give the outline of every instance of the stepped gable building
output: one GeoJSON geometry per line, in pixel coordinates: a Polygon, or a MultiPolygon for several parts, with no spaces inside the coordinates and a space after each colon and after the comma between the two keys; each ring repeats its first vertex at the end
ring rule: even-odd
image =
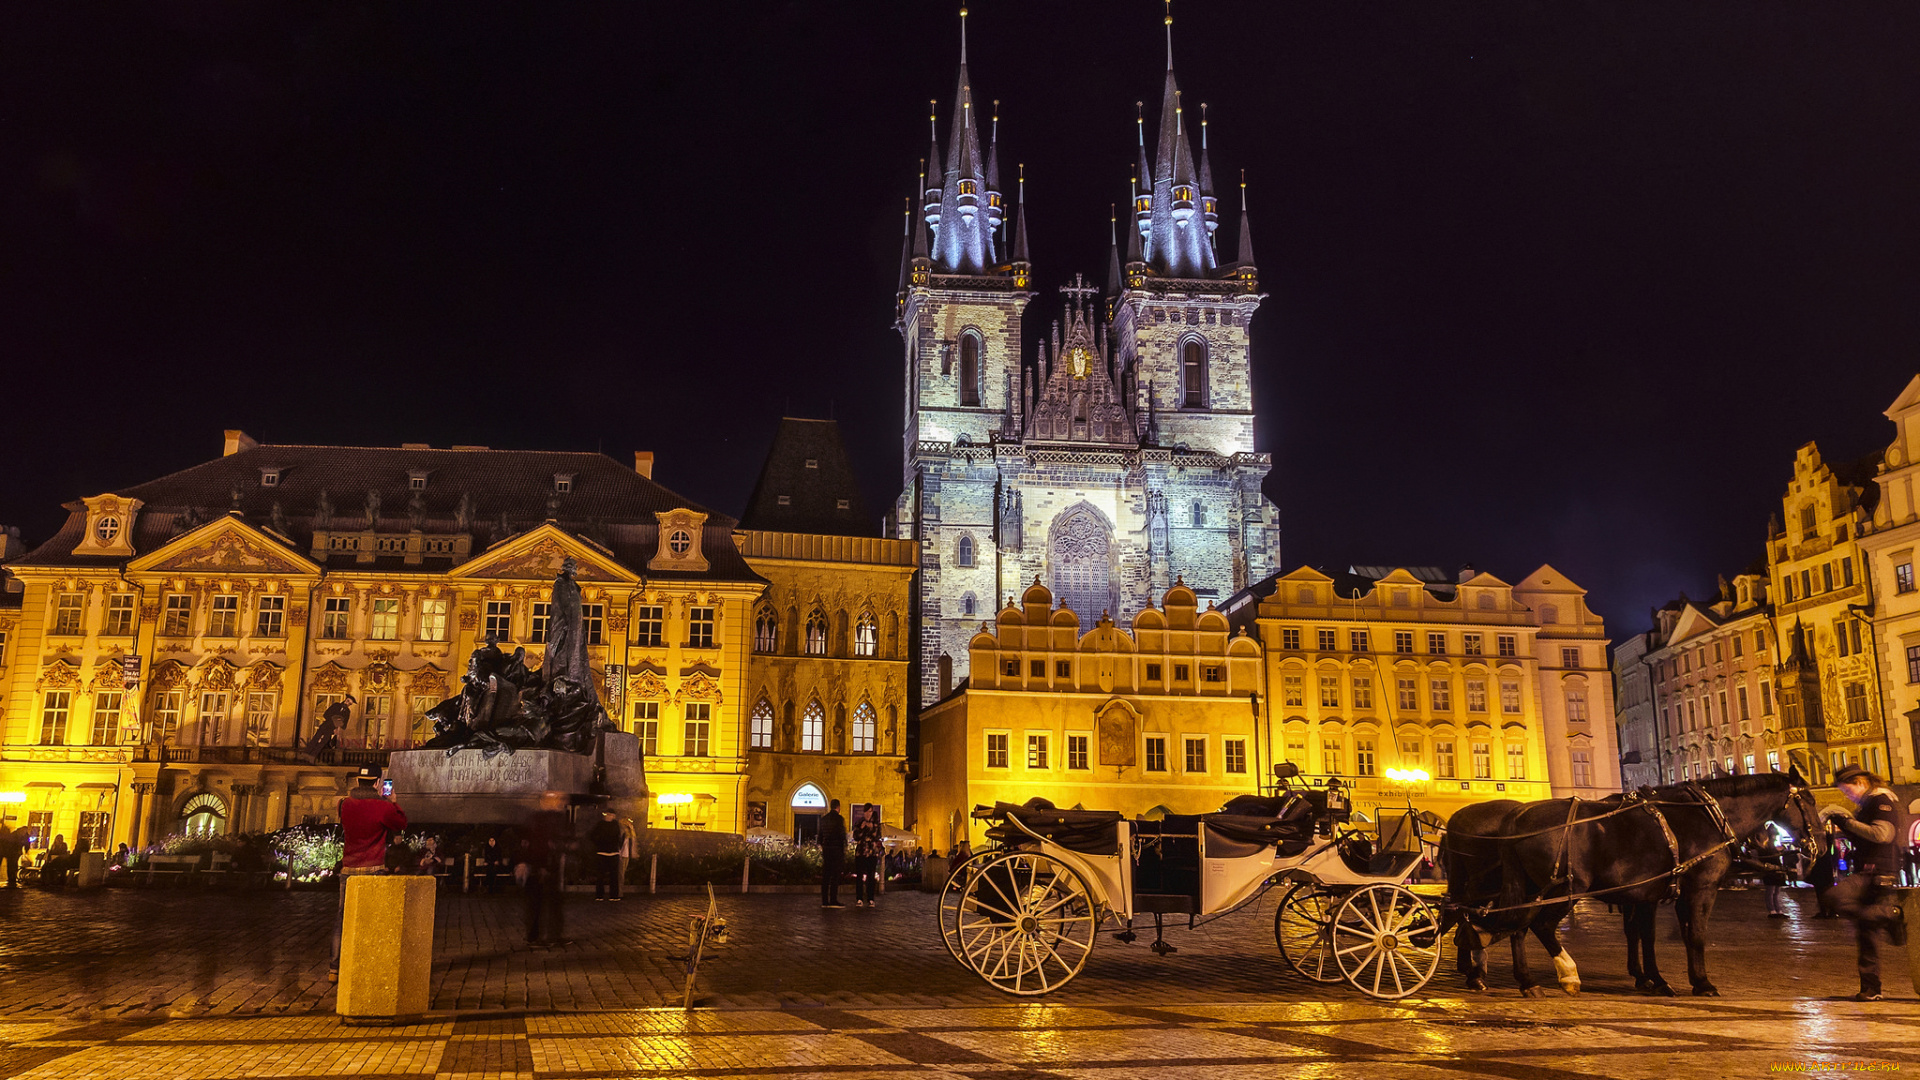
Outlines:
{"type": "Polygon", "coordinates": [[[880,807],[885,824],[905,825],[906,721],[910,697],[907,625],[916,548],[911,542],[879,536],[878,519],[867,515],[837,426],[833,421],[783,418],[734,540],[753,571],[770,583],[752,610],[752,650],[747,663],[748,768],[746,824],[803,839],[813,836],[830,799],[880,807]]]}
{"type": "Polygon", "coordinates": [[[53,833],[139,845],[176,831],[256,831],[331,817],[350,768],[428,738],[422,714],[456,689],[469,652],[489,635],[538,659],[545,640],[549,588],[564,559],[576,560],[589,637],[610,713],[641,735],[655,792],[686,793],[686,803],[657,809],[654,819],[737,831],[743,818],[747,739],[742,708],[753,602],[766,585],[734,547],[733,523],[652,481],[650,453],[629,468],[599,454],[454,449],[263,445],[230,430],[222,457],[155,481],[78,500],[57,535],[5,567],[22,588],[0,605],[9,627],[0,675],[0,789],[27,793],[23,812],[42,843],[53,833]],[[350,694],[358,701],[337,753],[315,760],[302,751],[326,707],[350,694]]]}
{"type": "Polygon", "coordinates": [[[892,512],[894,535],[918,542],[921,579],[912,600],[920,702],[937,701],[970,672],[970,639],[995,610],[1037,578],[1088,627],[1104,616],[1125,623],[1182,578],[1203,602],[1222,599],[1269,573],[1277,552],[1276,512],[1260,491],[1271,457],[1254,451],[1248,344],[1250,322],[1261,301],[1242,191],[1237,250],[1225,259],[1204,118],[1196,135],[1175,78],[1170,41],[1155,143],[1148,144],[1143,117],[1137,124],[1139,160],[1124,257],[1116,238],[1104,289],[1077,275],[1061,289],[1064,311],[1033,364],[1026,363],[1026,311],[1036,292],[1021,185],[1009,199],[997,145],[997,117],[982,150],[979,108],[966,63],[964,19],[958,85],[944,145],[936,121],[915,213],[908,214],[895,325],[904,341],[907,386],[902,491],[892,512]]]}
{"type": "Polygon", "coordinates": [[[1882,458],[1879,451],[1859,461],[1835,464],[1824,461],[1815,443],[1800,447],[1782,504],[1786,525],[1777,517],[1770,525],[1766,556],[1775,602],[1776,670],[1782,720],[1779,741],[1783,759],[1800,765],[1808,778],[1825,783],[1846,764],[1859,764],[1884,777],[1888,766],[1888,737],[1871,645],[1874,590],[1859,540],[1871,524],[1881,489],[1873,480],[1882,458]]]}

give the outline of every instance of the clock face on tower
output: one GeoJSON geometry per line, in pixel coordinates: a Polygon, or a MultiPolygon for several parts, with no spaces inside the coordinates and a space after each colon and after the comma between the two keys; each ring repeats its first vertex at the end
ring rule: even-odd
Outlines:
{"type": "Polygon", "coordinates": [[[1075,378],[1086,378],[1090,359],[1090,355],[1084,347],[1075,347],[1069,354],[1069,368],[1071,375],[1075,378]]]}

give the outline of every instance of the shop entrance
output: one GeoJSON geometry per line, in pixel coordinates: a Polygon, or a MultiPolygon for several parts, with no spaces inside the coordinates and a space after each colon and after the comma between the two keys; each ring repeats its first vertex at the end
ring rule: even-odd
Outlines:
{"type": "Polygon", "coordinates": [[[804,783],[794,791],[790,805],[794,822],[793,835],[796,845],[817,842],[819,818],[827,811],[828,803],[825,794],[813,783],[804,783]]]}

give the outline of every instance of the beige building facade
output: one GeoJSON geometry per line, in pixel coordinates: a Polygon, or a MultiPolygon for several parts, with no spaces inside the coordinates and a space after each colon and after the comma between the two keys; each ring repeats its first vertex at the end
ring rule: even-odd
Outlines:
{"type": "Polygon", "coordinates": [[[1656,646],[1641,659],[1643,674],[1650,680],[1660,733],[1661,784],[1719,776],[1784,771],[1794,763],[1808,776],[1807,764],[1781,749],[1781,713],[1775,702],[1773,611],[1766,603],[1767,580],[1758,574],[1742,574],[1729,583],[1720,598],[1711,604],[1684,602],[1661,611],[1656,646]]]}
{"type": "Polygon", "coordinates": [[[1875,600],[1868,648],[1874,660],[1889,743],[1888,778],[1907,783],[1920,782],[1920,589],[1916,588],[1914,559],[1920,538],[1920,421],[1920,376],[1913,378],[1884,413],[1897,429],[1875,478],[1879,500],[1860,539],[1866,576],[1875,600]]]}
{"type": "Polygon", "coordinates": [[[1193,591],[1179,582],[1122,628],[1105,618],[1084,630],[1072,609],[1056,605],[1051,591],[1037,581],[972,637],[969,682],[922,713],[916,798],[919,836],[933,851],[984,839],[983,826],[968,816],[975,805],[1046,798],[1058,806],[1117,810],[1128,816],[1210,812],[1234,796],[1257,790],[1256,726],[1250,697],[1261,688],[1261,646],[1210,606],[1202,612],[1193,591]]]}

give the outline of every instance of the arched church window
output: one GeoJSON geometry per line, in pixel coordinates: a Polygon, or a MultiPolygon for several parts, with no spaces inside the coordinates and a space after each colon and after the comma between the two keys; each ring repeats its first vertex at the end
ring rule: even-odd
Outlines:
{"type": "Polygon", "coordinates": [[[760,612],[756,618],[754,644],[755,651],[761,653],[774,653],[777,648],[777,618],[771,610],[767,609],[760,612]]]}
{"type": "Polygon", "coordinates": [[[956,565],[963,567],[973,567],[975,563],[975,555],[974,544],[970,536],[963,536],[959,540],[956,547],[956,565]]]}
{"type": "Polygon", "coordinates": [[[857,657],[876,657],[878,650],[878,627],[872,613],[863,613],[855,629],[854,652],[857,657]]]}
{"type": "Polygon", "coordinates": [[[753,749],[771,749],[774,744],[773,732],[775,715],[773,707],[766,697],[762,696],[752,710],[750,722],[750,744],[753,749]]]}
{"type": "Polygon", "coordinates": [[[1074,611],[1084,625],[1090,624],[1111,607],[1111,540],[1105,523],[1091,510],[1083,506],[1069,511],[1055,525],[1049,538],[1049,563],[1052,568],[1052,591],[1061,604],[1074,611]]]}
{"type": "Polygon", "coordinates": [[[876,752],[877,718],[873,708],[868,702],[862,702],[854,713],[850,736],[850,753],[870,754],[876,752]]]}
{"type": "Polygon", "coordinates": [[[980,343],[978,338],[969,333],[962,336],[960,344],[959,384],[960,404],[964,406],[978,406],[980,402],[979,375],[980,343]]]}
{"type": "Polygon", "coordinates": [[[1201,528],[1206,526],[1206,511],[1204,505],[1197,500],[1192,503],[1191,509],[1192,527],[1201,528]]]}
{"type": "Polygon", "coordinates": [[[1206,406],[1206,369],[1204,345],[1200,341],[1190,339],[1182,347],[1183,406],[1190,408],[1202,408],[1206,406]]]}
{"type": "Polygon", "coordinates": [[[802,717],[801,740],[800,749],[804,752],[823,752],[824,745],[825,710],[818,700],[810,700],[802,717]]]}
{"type": "Polygon", "coordinates": [[[809,615],[806,627],[806,655],[825,656],[828,648],[828,623],[825,614],[817,610],[809,615]]]}

